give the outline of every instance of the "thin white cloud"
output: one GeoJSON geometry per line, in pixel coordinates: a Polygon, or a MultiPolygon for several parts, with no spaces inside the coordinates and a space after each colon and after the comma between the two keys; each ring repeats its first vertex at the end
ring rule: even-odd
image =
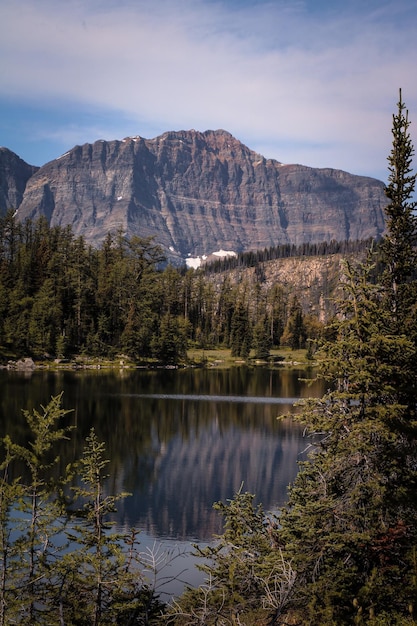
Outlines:
{"type": "MultiPolygon", "coordinates": [[[[308,14],[308,3],[279,1],[253,4],[196,0],[133,0],[117,3],[95,0],[87,2],[46,0],[2,0],[0,11],[0,57],[2,61],[0,80],[2,93],[13,98],[48,102],[63,107],[72,103],[118,112],[122,118],[132,120],[132,133],[146,136],[146,129],[225,128],[256,150],[265,149],[265,156],[317,166],[332,166],[371,174],[385,167],[391,118],[400,85],[417,126],[417,87],[414,78],[417,55],[414,21],[404,19],[405,12],[414,3],[406,1],[382,2],[373,9],[351,12],[335,11],[333,3],[323,14],[308,14]]],[[[116,133],[118,127],[116,121],[111,125],[116,133]]]]}

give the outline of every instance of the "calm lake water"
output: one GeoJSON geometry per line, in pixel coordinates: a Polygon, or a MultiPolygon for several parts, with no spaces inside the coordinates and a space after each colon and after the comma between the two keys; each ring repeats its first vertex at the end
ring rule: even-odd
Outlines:
{"type": "Polygon", "coordinates": [[[117,524],[121,527],[142,529],[142,543],[149,546],[155,541],[164,548],[176,546],[180,552],[193,542],[209,542],[221,529],[221,519],[212,507],[214,501],[231,499],[243,484],[243,490],[253,493],[266,510],[272,510],[285,502],[288,485],[296,475],[297,465],[307,444],[301,429],[291,419],[277,420],[278,416],[294,413],[293,403],[299,398],[321,396],[325,392],[322,383],[301,381],[310,375],[305,371],[239,367],[227,370],[206,369],[110,371],[14,372],[0,371],[0,435],[9,434],[15,441],[24,443],[28,436],[22,409],[31,410],[47,404],[51,397],[63,391],[63,406],[73,411],[66,417],[76,428],[59,450],[62,466],[81,455],[85,438],[93,425],[100,440],[105,441],[109,465],[109,492],[129,491],[131,496],[118,503],[117,524]]]}

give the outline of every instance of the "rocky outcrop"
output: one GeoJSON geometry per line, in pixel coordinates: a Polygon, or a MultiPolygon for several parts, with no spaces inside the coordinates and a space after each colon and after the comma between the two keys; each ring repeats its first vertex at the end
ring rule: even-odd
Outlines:
{"type": "Polygon", "coordinates": [[[61,157],[43,166],[29,179],[18,213],[20,219],[45,215],[52,225],[71,225],[75,234],[84,236],[89,243],[97,246],[109,232],[121,231],[130,235],[153,236],[172,260],[205,255],[218,250],[245,251],[283,244],[379,237],[384,229],[383,208],[386,204],[383,183],[371,178],[357,176],[335,169],[316,169],[300,165],[284,165],[274,160],[269,160],[249,149],[227,132],[220,130],[201,133],[194,131],[168,132],[152,140],[136,137],[118,141],[101,141],[76,147],[61,157]]]}
{"type": "Polygon", "coordinates": [[[20,206],[27,183],[30,178],[39,168],[28,164],[11,151],[4,147],[0,147],[0,215],[10,209],[16,209],[20,206]]]}
{"type": "MultiPolygon", "coordinates": [[[[302,307],[304,313],[316,316],[322,323],[326,323],[336,314],[337,305],[342,295],[346,260],[353,261],[365,261],[366,251],[353,253],[321,255],[315,256],[297,256],[272,260],[260,263],[258,267],[239,267],[222,272],[207,274],[207,280],[213,284],[215,292],[220,293],[226,278],[234,285],[247,285],[250,291],[260,287],[260,294],[266,294],[276,285],[280,286],[287,301],[296,296],[302,307]],[[259,267],[262,271],[262,281],[259,280],[259,267]]],[[[256,302],[252,301],[252,306],[256,307],[256,302]]]]}

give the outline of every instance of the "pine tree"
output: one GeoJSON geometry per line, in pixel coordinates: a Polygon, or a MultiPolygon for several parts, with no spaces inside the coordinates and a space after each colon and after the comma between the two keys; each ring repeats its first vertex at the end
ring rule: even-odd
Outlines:
{"type": "Polygon", "coordinates": [[[108,461],[104,456],[104,443],[98,441],[95,432],[92,428],[87,438],[83,456],[80,462],[80,484],[73,487],[75,502],[81,506],[74,514],[74,521],[67,530],[68,538],[73,549],[61,560],[61,572],[62,584],[59,600],[60,611],[65,617],[65,623],[88,623],[94,626],[101,624],[103,614],[108,611],[109,623],[112,604],[113,591],[118,583],[117,576],[121,573],[123,556],[119,545],[120,535],[110,533],[111,525],[108,518],[115,510],[116,497],[105,495],[104,486],[106,477],[105,470],[108,461]]]}
{"type": "Polygon", "coordinates": [[[106,469],[109,461],[105,457],[105,443],[99,441],[93,427],[89,433],[76,476],[79,480],[73,488],[76,503],[80,507],[73,511],[67,530],[70,548],[60,561],[59,579],[61,583],[55,602],[63,623],[102,626],[109,624],[146,624],[158,623],[161,607],[152,588],[148,585],[141,573],[144,567],[138,548],[138,533],[134,530],[127,533],[115,531],[111,516],[116,510],[116,502],[130,494],[121,492],[115,496],[106,493],[107,474],[106,469]]]}
{"type": "Polygon", "coordinates": [[[285,298],[282,286],[275,283],[268,292],[268,311],[271,342],[274,345],[279,346],[284,327],[285,298]]]}
{"type": "Polygon", "coordinates": [[[401,215],[388,206],[386,257],[387,270],[380,281],[375,282],[372,250],[365,264],[354,267],[346,263],[344,292],[332,333],[337,340],[325,345],[322,352],[321,375],[328,381],[330,390],[322,399],[305,401],[298,419],[308,427],[313,437],[313,453],[303,465],[290,491],[289,501],[280,518],[279,541],[285,546],[284,553],[292,562],[297,572],[293,605],[307,624],[396,624],[415,623],[417,588],[417,443],[416,392],[417,347],[411,335],[405,333],[404,320],[409,320],[408,298],[403,298],[399,286],[412,285],[407,255],[398,250],[401,229],[413,227],[414,218],[406,207],[409,191],[410,145],[406,142],[407,124],[397,127],[398,117],[394,117],[394,153],[404,142],[408,149],[397,154],[396,205],[405,209],[401,215]]]}
{"type": "Polygon", "coordinates": [[[306,335],[306,331],[304,323],[302,308],[300,303],[296,295],[294,295],[291,301],[288,319],[281,339],[282,345],[287,345],[293,349],[299,349],[305,347],[306,335]]]}
{"type": "Polygon", "coordinates": [[[270,355],[271,344],[271,340],[270,336],[268,319],[264,316],[255,326],[253,332],[253,348],[255,353],[254,355],[256,359],[268,359],[270,355]]]}
{"type": "Polygon", "coordinates": [[[67,429],[58,423],[67,412],[61,407],[62,393],[40,410],[24,411],[31,434],[28,446],[16,444],[7,435],[2,441],[4,452],[0,468],[0,626],[12,624],[32,624],[48,626],[52,624],[71,624],[101,626],[108,624],[134,624],[144,626],[158,623],[163,607],[156,597],[155,589],[145,579],[142,572],[148,563],[143,560],[138,548],[137,532],[133,530],[127,533],[113,532],[110,517],[118,500],[127,494],[121,493],[116,496],[106,494],[106,467],[108,462],[104,455],[104,443],[99,442],[93,429],[87,439],[83,456],[79,463],[67,468],[63,477],[59,476],[58,467],[59,458],[54,453],[55,444],[66,438],[67,429]],[[23,461],[28,470],[23,477],[15,476],[23,461]],[[69,496],[70,479],[74,484],[73,489],[75,500],[69,496]]]}
{"type": "MultiPolygon", "coordinates": [[[[267,596],[275,582],[276,562],[270,568],[271,543],[270,526],[261,505],[254,506],[254,495],[240,490],[233,499],[226,502],[215,502],[214,507],[224,519],[224,533],[217,537],[216,545],[203,548],[196,546],[195,556],[203,558],[203,564],[198,566],[207,576],[205,584],[196,589],[188,589],[179,600],[173,604],[168,623],[213,626],[217,624],[266,624],[269,610],[262,610],[262,604],[268,605],[267,596]],[[255,614],[257,621],[252,621],[255,614]],[[251,621],[246,621],[247,616],[251,621]]],[[[287,580],[289,589],[292,582],[287,580]]]]}
{"type": "Polygon", "coordinates": [[[230,339],[231,355],[235,357],[247,358],[250,352],[252,341],[252,330],[249,318],[248,308],[244,304],[243,302],[238,302],[233,312],[231,323],[231,335],[230,339]]]}
{"type": "Polygon", "coordinates": [[[391,309],[393,322],[398,324],[397,331],[404,327],[411,303],[415,302],[415,292],[410,293],[409,282],[415,272],[417,261],[417,217],[415,213],[417,202],[412,200],[415,188],[417,174],[412,174],[412,158],[414,154],[414,150],[409,131],[410,122],[408,116],[408,112],[402,99],[402,94],[400,89],[397,113],[393,115],[392,135],[393,139],[392,149],[388,158],[389,168],[388,186],[384,189],[389,202],[385,209],[387,230],[382,243],[383,258],[386,264],[384,279],[387,292],[388,305],[391,309]]]}
{"type": "Polygon", "coordinates": [[[154,335],[151,342],[152,355],[161,362],[169,364],[176,364],[186,359],[186,350],[187,342],[186,323],[182,317],[175,317],[169,314],[165,314],[160,321],[158,330],[154,335]]]}
{"type": "Polygon", "coordinates": [[[0,480],[0,626],[5,626],[18,615],[21,609],[18,600],[16,589],[19,585],[19,572],[16,564],[20,550],[12,538],[14,522],[13,509],[18,501],[21,501],[24,495],[24,486],[20,484],[20,479],[13,479],[10,475],[11,466],[14,460],[13,454],[11,452],[8,440],[5,444],[4,459],[0,466],[1,475],[0,480]]]}
{"type": "Polygon", "coordinates": [[[66,430],[58,423],[67,412],[61,407],[62,394],[52,398],[48,405],[32,412],[24,411],[31,434],[31,439],[26,447],[16,444],[7,435],[3,441],[5,455],[2,467],[4,472],[1,489],[2,571],[2,610],[4,623],[51,624],[50,603],[58,579],[57,561],[64,547],[60,538],[65,520],[64,498],[62,493],[65,477],[58,481],[52,477],[59,460],[54,454],[54,445],[66,437],[66,430]],[[9,470],[16,461],[23,461],[28,471],[28,480],[13,479],[9,470]]]}
{"type": "Polygon", "coordinates": [[[305,607],[312,624],[350,623],[359,609],[365,614],[390,610],[405,614],[416,590],[413,581],[416,573],[412,558],[413,548],[416,544],[417,502],[415,491],[417,449],[415,442],[416,428],[415,417],[404,402],[410,384],[414,386],[417,349],[408,338],[388,336],[386,330],[390,317],[381,310],[381,294],[379,288],[367,282],[371,266],[366,265],[357,270],[347,266],[345,299],[341,304],[337,341],[326,346],[323,356],[322,373],[334,389],[319,401],[307,401],[299,418],[316,435],[314,455],[302,467],[291,489],[288,507],[283,511],[280,538],[296,566],[300,595],[297,602],[305,607]],[[402,577],[401,592],[398,588],[398,577],[402,577]]]}

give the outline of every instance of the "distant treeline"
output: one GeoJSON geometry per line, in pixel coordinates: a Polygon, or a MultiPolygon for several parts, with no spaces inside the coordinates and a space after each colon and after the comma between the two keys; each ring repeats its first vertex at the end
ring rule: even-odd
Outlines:
{"type": "Polygon", "coordinates": [[[218,273],[238,268],[244,268],[255,267],[260,263],[278,259],[305,256],[311,257],[338,254],[344,255],[364,252],[369,248],[373,240],[371,237],[365,240],[346,240],[342,241],[332,240],[329,242],[325,241],[320,243],[304,243],[299,245],[291,244],[283,244],[276,246],[271,246],[262,250],[242,252],[237,255],[214,260],[204,265],[203,268],[206,273],[218,273]]]}
{"type": "MultiPolygon", "coordinates": [[[[291,256],[362,252],[370,242],[335,242],[298,246],[279,246],[219,261],[201,270],[175,268],[167,264],[161,249],[151,238],[124,237],[122,233],[109,234],[98,249],[89,246],[84,239],[73,234],[71,227],[50,226],[44,218],[20,223],[11,211],[0,218],[0,357],[24,355],[62,357],[84,353],[90,356],[112,357],[122,353],[137,361],[153,359],[167,363],[185,361],[188,347],[229,347],[235,356],[265,358],[272,346],[287,345],[296,348],[310,345],[308,339],[316,340],[323,331],[323,324],[318,320],[319,308],[307,307],[298,300],[296,286],[265,280],[264,261],[291,256]],[[233,278],[227,270],[256,266],[255,276],[233,278]],[[221,277],[214,273],[224,271],[221,277]]],[[[332,284],[339,279],[327,273],[325,282],[309,294],[316,304],[321,296],[328,299],[332,284]]]]}

